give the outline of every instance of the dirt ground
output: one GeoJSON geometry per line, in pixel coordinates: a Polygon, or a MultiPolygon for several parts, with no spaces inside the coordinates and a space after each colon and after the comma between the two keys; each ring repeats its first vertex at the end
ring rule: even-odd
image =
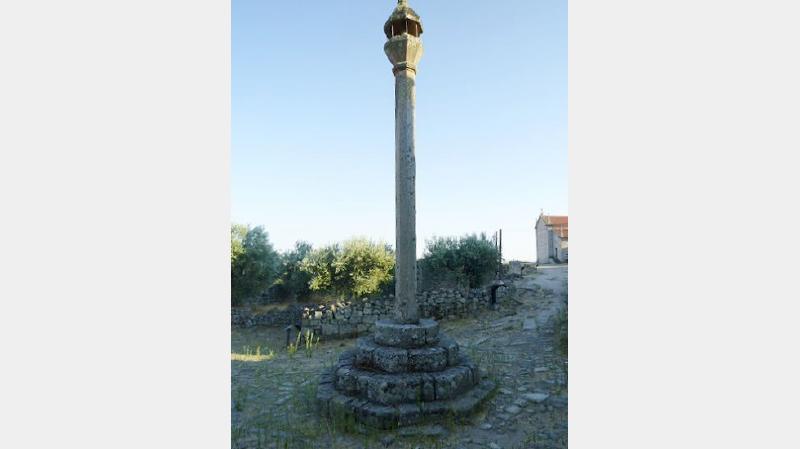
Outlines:
{"type": "Polygon", "coordinates": [[[567,357],[559,348],[557,340],[567,302],[568,266],[543,267],[514,281],[497,310],[482,311],[479,316],[441,322],[442,330],[459,342],[463,351],[488,372],[499,385],[496,392],[468,423],[449,423],[388,432],[348,433],[336,428],[316,415],[314,399],[318,380],[323,368],[332,366],[341,352],[354,344],[354,339],[323,342],[312,348],[301,347],[293,353],[285,348],[285,331],[280,328],[232,329],[232,447],[237,448],[320,448],[367,449],[372,448],[425,449],[429,448],[478,449],[567,448],[567,357]]]}

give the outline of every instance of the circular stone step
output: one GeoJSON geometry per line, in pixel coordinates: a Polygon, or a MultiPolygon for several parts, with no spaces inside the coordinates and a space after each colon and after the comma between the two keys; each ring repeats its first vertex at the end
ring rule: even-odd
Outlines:
{"type": "Polygon", "coordinates": [[[439,325],[437,321],[430,319],[420,319],[418,324],[406,324],[398,323],[392,320],[379,320],[375,321],[374,334],[374,339],[377,344],[385,346],[404,348],[417,348],[438,343],[438,335],[439,325]]]}
{"type": "Polygon", "coordinates": [[[355,351],[346,351],[333,373],[333,382],[335,389],[348,396],[366,399],[378,404],[390,405],[453,399],[478,384],[480,379],[477,367],[465,358],[461,359],[459,364],[437,372],[427,373],[418,372],[384,373],[372,371],[355,366],[355,351]]]}
{"type": "Polygon", "coordinates": [[[334,388],[332,372],[328,371],[323,376],[317,392],[317,403],[321,413],[329,419],[337,423],[350,423],[354,421],[377,429],[395,429],[399,427],[424,423],[429,424],[433,422],[466,417],[478,408],[482,402],[488,398],[497,386],[492,381],[484,379],[478,384],[460,396],[452,399],[427,402],[419,402],[388,405],[381,404],[362,398],[347,396],[334,388]]]}
{"type": "Polygon", "coordinates": [[[355,366],[362,368],[369,368],[389,373],[410,372],[431,372],[440,371],[449,366],[453,366],[459,363],[459,348],[455,341],[444,335],[439,335],[439,342],[432,346],[406,349],[388,346],[382,346],[376,343],[372,337],[363,337],[358,339],[355,356],[355,366]]]}

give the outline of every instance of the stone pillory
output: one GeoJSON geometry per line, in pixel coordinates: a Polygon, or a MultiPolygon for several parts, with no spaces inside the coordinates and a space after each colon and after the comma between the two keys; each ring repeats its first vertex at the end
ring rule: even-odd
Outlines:
{"type": "Polygon", "coordinates": [[[422,27],[419,16],[404,1],[400,1],[384,25],[384,31],[387,37],[384,50],[393,67],[395,79],[395,182],[396,204],[396,260],[395,275],[396,317],[399,322],[415,325],[419,319],[419,309],[416,299],[416,243],[415,220],[415,134],[414,130],[415,88],[416,69],[423,52],[423,46],[420,38],[422,27]]]}
{"type": "Polygon", "coordinates": [[[395,79],[395,153],[396,223],[395,314],[393,319],[380,319],[374,322],[374,335],[358,339],[356,347],[344,352],[335,366],[323,373],[316,395],[321,413],[333,419],[351,419],[360,425],[384,429],[461,417],[471,413],[495,389],[495,384],[481,375],[477,367],[464,355],[460,353],[458,344],[439,331],[439,323],[432,319],[420,318],[420,310],[416,297],[415,171],[414,118],[416,72],[423,50],[421,39],[422,27],[419,15],[407,5],[406,0],[400,0],[383,27],[387,40],[383,48],[392,65],[395,79]]]}

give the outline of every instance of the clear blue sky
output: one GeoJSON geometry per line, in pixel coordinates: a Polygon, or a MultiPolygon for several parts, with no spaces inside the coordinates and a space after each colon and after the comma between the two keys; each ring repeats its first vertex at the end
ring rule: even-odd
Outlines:
{"type": "MultiPolygon", "coordinates": [[[[394,83],[391,66],[383,52],[383,24],[397,2],[393,0],[302,1],[232,0],[232,150],[231,171],[232,221],[264,226],[277,249],[288,249],[297,240],[306,240],[317,246],[359,235],[394,244],[394,83]]],[[[422,253],[426,238],[503,229],[506,259],[535,260],[534,225],[540,209],[551,214],[567,214],[567,0],[452,1],[410,0],[409,4],[422,17],[424,52],[417,74],[416,136],[418,253],[422,253]]]]}

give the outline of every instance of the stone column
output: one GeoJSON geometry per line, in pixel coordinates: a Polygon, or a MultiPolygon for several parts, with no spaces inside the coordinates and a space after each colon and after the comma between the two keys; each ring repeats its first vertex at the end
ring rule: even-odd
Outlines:
{"type": "Polygon", "coordinates": [[[392,63],[395,77],[395,145],[396,189],[396,258],[395,277],[396,321],[407,324],[417,324],[419,320],[419,309],[416,299],[416,243],[415,220],[415,151],[414,136],[415,78],[417,64],[422,55],[422,44],[419,38],[409,34],[390,37],[384,46],[385,52],[392,63]]]}
{"type": "Polygon", "coordinates": [[[439,331],[439,325],[434,319],[421,319],[416,297],[415,174],[414,131],[415,76],[417,63],[422,55],[422,46],[418,36],[422,34],[420,18],[403,0],[398,0],[398,4],[384,25],[384,33],[387,37],[385,51],[392,64],[395,77],[396,213],[396,318],[375,320],[374,334],[359,338],[356,347],[342,353],[337,364],[323,373],[316,394],[317,404],[321,413],[328,418],[347,419],[375,429],[395,429],[399,426],[430,424],[441,420],[445,416],[458,420],[476,410],[495,390],[496,384],[485,377],[466,355],[460,353],[457,343],[439,331]]]}

